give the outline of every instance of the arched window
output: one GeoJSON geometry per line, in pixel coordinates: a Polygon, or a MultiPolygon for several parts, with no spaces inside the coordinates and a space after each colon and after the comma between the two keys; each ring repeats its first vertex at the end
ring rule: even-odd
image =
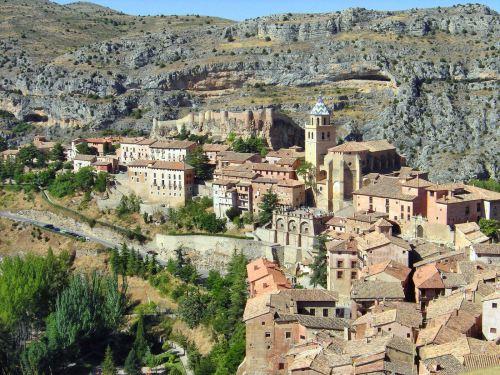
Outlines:
{"type": "Polygon", "coordinates": [[[319,119],[319,117],[317,117],[316,120],[316,124],[319,125],[320,124],[319,119]]]}
{"type": "Polygon", "coordinates": [[[326,125],[326,117],[323,117],[323,125],[326,125]]]}

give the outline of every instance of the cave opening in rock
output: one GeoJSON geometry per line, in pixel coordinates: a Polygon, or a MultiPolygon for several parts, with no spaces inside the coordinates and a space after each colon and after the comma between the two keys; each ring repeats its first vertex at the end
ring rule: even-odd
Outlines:
{"type": "Polygon", "coordinates": [[[48,116],[35,113],[31,113],[24,116],[23,120],[27,122],[33,122],[37,123],[42,122],[47,122],[48,120],[48,116]]]}

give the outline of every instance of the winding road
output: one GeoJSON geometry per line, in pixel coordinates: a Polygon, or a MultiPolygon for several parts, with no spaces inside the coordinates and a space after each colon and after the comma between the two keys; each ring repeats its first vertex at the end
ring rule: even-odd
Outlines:
{"type": "Polygon", "coordinates": [[[53,232],[57,232],[69,234],[74,234],[84,238],[88,241],[94,242],[110,248],[119,247],[122,245],[119,243],[114,243],[95,236],[89,235],[85,233],[76,231],[74,229],[66,228],[59,226],[54,226],[53,224],[36,220],[29,218],[7,211],[0,211],[0,216],[14,221],[32,224],[46,229],[52,229],[53,232]],[[46,228],[47,225],[51,225],[51,228],[46,228]]]}

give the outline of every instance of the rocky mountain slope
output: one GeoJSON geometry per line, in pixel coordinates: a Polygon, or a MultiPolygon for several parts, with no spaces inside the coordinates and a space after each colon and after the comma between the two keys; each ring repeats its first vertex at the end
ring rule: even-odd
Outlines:
{"type": "Polygon", "coordinates": [[[151,129],[152,118],[173,119],[193,109],[218,109],[241,110],[273,105],[301,125],[319,93],[335,108],[335,119],[341,136],[361,132],[365,139],[388,137],[406,155],[411,165],[431,171],[431,179],[442,181],[488,175],[499,177],[498,75],[500,17],[496,11],[480,5],[472,5],[390,12],[355,9],[323,14],[288,14],[257,18],[237,23],[227,20],[197,16],[133,17],[87,3],[64,6],[41,0],[4,0],[0,6],[0,108],[23,118],[39,121],[37,127],[50,134],[68,137],[78,133],[104,129],[151,129]]]}

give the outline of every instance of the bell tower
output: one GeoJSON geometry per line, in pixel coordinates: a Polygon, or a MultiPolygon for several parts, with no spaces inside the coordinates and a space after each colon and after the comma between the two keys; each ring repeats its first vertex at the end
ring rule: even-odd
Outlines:
{"type": "Polygon", "coordinates": [[[311,111],[309,120],[305,127],[305,160],[313,165],[316,169],[316,173],[318,173],[320,167],[323,163],[324,157],[327,153],[329,148],[336,146],[336,134],[335,127],[330,124],[331,118],[331,113],[330,111],[323,101],[322,97],[319,97],[317,102],[311,111]]]}

